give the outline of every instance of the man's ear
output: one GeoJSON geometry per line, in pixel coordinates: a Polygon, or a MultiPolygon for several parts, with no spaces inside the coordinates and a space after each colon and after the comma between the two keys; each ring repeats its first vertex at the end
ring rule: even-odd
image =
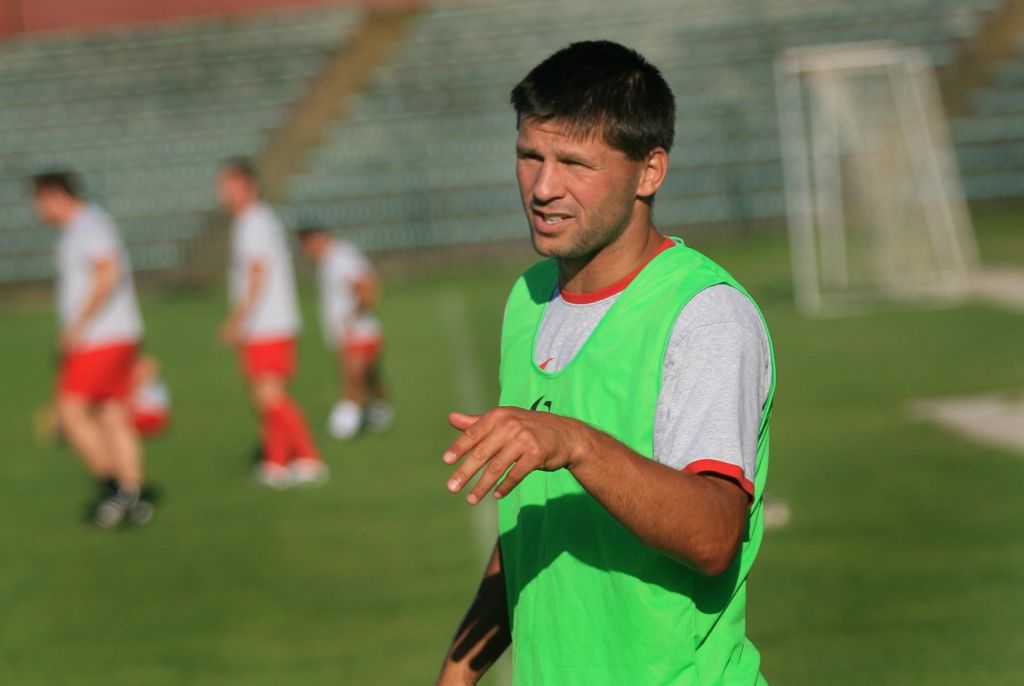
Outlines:
{"type": "Polygon", "coordinates": [[[669,161],[667,151],[661,147],[657,147],[646,156],[637,189],[637,196],[643,198],[649,198],[655,195],[662,184],[667,174],[669,161]]]}

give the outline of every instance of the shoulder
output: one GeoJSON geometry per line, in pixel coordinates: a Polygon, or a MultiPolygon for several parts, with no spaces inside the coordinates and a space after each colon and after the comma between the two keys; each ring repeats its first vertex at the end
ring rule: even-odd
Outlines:
{"type": "Polygon", "coordinates": [[[82,210],[82,214],[76,222],[74,234],[79,240],[88,245],[99,244],[110,244],[118,242],[116,226],[111,216],[99,207],[91,205],[82,210]]]}
{"type": "Polygon", "coordinates": [[[83,227],[88,230],[99,231],[112,229],[114,226],[114,222],[110,214],[98,206],[90,204],[82,209],[78,222],[83,227]]]}
{"type": "Polygon", "coordinates": [[[273,211],[267,205],[260,205],[250,209],[239,218],[239,240],[246,245],[257,245],[261,246],[283,235],[283,228],[273,211]]]}
{"type": "Polygon", "coordinates": [[[528,294],[537,302],[549,300],[553,289],[557,283],[557,264],[554,259],[547,259],[535,264],[521,274],[513,288],[513,294],[519,292],[528,294]]]}
{"type": "Polygon", "coordinates": [[[283,229],[280,221],[270,206],[265,204],[259,204],[246,211],[240,218],[240,222],[244,229],[258,232],[262,231],[266,232],[283,229]]]}
{"type": "Polygon", "coordinates": [[[678,278],[697,273],[731,278],[727,271],[710,257],[685,243],[680,239],[671,239],[676,245],[661,252],[656,259],[660,261],[671,265],[673,275],[678,278]]]}
{"type": "Polygon", "coordinates": [[[553,259],[547,259],[533,265],[519,276],[514,283],[507,298],[504,313],[504,318],[507,324],[511,315],[526,311],[541,304],[546,304],[551,298],[557,283],[557,265],[553,259]]]}
{"type": "Polygon", "coordinates": [[[677,327],[686,330],[694,330],[712,325],[735,325],[756,334],[764,333],[764,324],[756,307],[748,295],[728,284],[717,284],[709,287],[694,295],[682,309],[677,320],[677,327]]]}
{"type": "Polygon", "coordinates": [[[546,304],[550,299],[557,284],[557,265],[553,259],[548,259],[535,264],[520,275],[513,285],[506,301],[505,312],[506,319],[513,313],[524,311],[541,304],[546,304]]]}
{"type": "Polygon", "coordinates": [[[680,387],[706,389],[701,392],[703,397],[716,397],[721,404],[736,401],[747,393],[760,404],[767,398],[774,375],[774,364],[767,329],[757,307],[746,293],[731,285],[719,284],[705,289],[694,296],[680,312],[667,343],[662,363],[663,387],[673,389],[679,398],[692,396],[690,390],[679,392],[680,387]],[[736,388],[744,389],[737,394],[736,388]]]}
{"type": "Polygon", "coordinates": [[[328,247],[324,254],[320,264],[321,269],[323,273],[335,276],[339,275],[344,272],[349,261],[349,258],[343,246],[332,242],[328,247]]]}
{"type": "Polygon", "coordinates": [[[663,249],[638,276],[636,280],[644,282],[641,289],[648,304],[660,308],[670,316],[676,316],[682,307],[694,300],[697,295],[711,287],[721,284],[738,286],[735,279],[722,267],[710,258],[683,243],[678,239],[671,239],[676,244],[668,249],[663,249]]]}
{"type": "Polygon", "coordinates": [[[98,205],[89,203],[82,210],[82,217],[87,223],[94,224],[112,224],[113,220],[110,214],[104,209],[98,205]]]}
{"type": "Polygon", "coordinates": [[[685,367],[699,368],[705,364],[718,365],[738,364],[744,359],[753,361],[756,368],[771,369],[771,345],[767,329],[757,307],[746,293],[731,285],[719,284],[707,288],[693,296],[680,312],[674,324],[668,341],[663,364],[666,369],[681,365],[685,367]]]}
{"type": "MultiPolygon", "coordinates": [[[[766,393],[774,371],[771,344],[766,326],[755,304],[746,293],[731,285],[719,284],[705,289],[693,297],[680,312],[669,337],[663,361],[664,374],[681,373],[685,370],[718,370],[712,377],[727,377],[746,369],[759,375],[762,393],[766,393]]],[[[749,383],[755,383],[752,376],[749,383]]]]}
{"type": "Polygon", "coordinates": [[[329,252],[333,259],[349,268],[356,270],[360,270],[369,265],[368,259],[359,247],[348,241],[337,239],[332,242],[329,252]]]}
{"type": "Polygon", "coordinates": [[[362,255],[361,251],[356,245],[349,241],[341,239],[333,238],[329,250],[334,253],[348,257],[357,257],[362,255]]]}
{"type": "Polygon", "coordinates": [[[530,280],[545,276],[553,272],[557,272],[557,264],[554,259],[549,258],[540,261],[534,264],[524,271],[520,276],[520,280],[530,280]]]}

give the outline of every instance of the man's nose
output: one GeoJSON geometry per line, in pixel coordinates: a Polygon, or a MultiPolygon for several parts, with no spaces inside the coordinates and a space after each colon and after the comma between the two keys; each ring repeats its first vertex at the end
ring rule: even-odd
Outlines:
{"type": "Polygon", "coordinates": [[[564,196],[564,185],[563,180],[556,165],[546,162],[539,165],[533,188],[533,199],[539,204],[544,204],[564,196]]]}

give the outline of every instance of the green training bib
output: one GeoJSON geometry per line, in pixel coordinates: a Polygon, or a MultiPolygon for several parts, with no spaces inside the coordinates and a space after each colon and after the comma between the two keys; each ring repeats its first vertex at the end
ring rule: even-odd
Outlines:
{"type": "MultiPolygon", "coordinates": [[[[759,429],[754,501],[750,509],[747,535],[729,570],[714,579],[701,575],[642,543],[582,488],[569,471],[534,472],[499,503],[500,543],[511,617],[514,684],[525,686],[635,686],[762,684],[759,653],[745,636],[746,579],[762,539],[762,498],[769,460],[768,424],[775,384],[773,379],[759,429]]],[[[535,337],[547,305],[557,285],[557,266],[551,259],[535,265],[518,280],[509,297],[501,339],[501,404],[574,417],[602,430],[645,457],[652,457],[656,405],[660,389],[664,354],[678,314],[694,295],[711,285],[726,284],[746,292],[724,269],[675,238],[677,245],[658,254],[625,289],[574,358],[563,369],[548,374],[534,362],[535,337]]]]}

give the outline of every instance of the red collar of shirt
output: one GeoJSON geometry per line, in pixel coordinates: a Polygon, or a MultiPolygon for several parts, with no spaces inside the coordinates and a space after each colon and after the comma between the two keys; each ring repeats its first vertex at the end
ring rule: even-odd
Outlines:
{"type": "Polygon", "coordinates": [[[649,259],[628,275],[610,285],[592,292],[582,293],[571,292],[563,289],[559,289],[559,294],[567,303],[583,305],[595,303],[622,292],[650,262],[654,257],[677,244],[671,238],[665,237],[657,252],[649,259]]]}

